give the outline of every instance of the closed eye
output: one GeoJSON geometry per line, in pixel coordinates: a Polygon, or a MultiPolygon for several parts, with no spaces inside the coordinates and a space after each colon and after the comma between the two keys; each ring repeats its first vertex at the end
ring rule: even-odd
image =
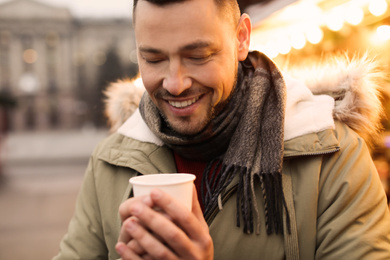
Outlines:
{"type": "Polygon", "coordinates": [[[157,64],[165,60],[164,58],[158,58],[160,57],[152,58],[148,58],[144,56],[141,55],[141,57],[146,63],[151,64],[157,64]]]}
{"type": "Polygon", "coordinates": [[[164,60],[146,60],[145,58],[145,62],[151,64],[157,64],[163,61],[164,60]]]}
{"type": "Polygon", "coordinates": [[[208,61],[211,57],[211,55],[206,55],[208,56],[189,56],[188,59],[194,62],[199,63],[204,63],[208,61]]]}

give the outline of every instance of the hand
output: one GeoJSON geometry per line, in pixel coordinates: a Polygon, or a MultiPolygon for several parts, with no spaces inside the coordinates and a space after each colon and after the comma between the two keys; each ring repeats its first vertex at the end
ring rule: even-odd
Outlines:
{"type": "Polygon", "coordinates": [[[119,212],[123,223],[116,248],[123,260],[142,259],[189,259],[200,260],[213,259],[213,245],[207,224],[204,219],[197,197],[195,186],[194,185],[192,211],[190,211],[171,196],[157,189],[153,190],[150,196],[129,199],[120,205],[119,212]],[[154,210],[155,206],[160,210],[154,210]]]}

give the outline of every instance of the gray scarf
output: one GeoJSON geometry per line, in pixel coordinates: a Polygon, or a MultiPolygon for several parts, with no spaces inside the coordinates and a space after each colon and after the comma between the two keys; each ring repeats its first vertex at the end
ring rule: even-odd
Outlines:
{"type": "MultiPolygon", "coordinates": [[[[238,71],[236,86],[228,103],[221,113],[215,116],[206,128],[198,134],[191,136],[184,136],[172,131],[162,118],[158,110],[151,100],[148,94],[143,95],[140,105],[140,112],[148,127],[169,147],[182,156],[190,159],[210,162],[203,175],[201,193],[205,209],[204,214],[206,218],[218,204],[218,200],[234,177],[238,175],[239,179],[237,194],[237,225],[240,226],[240,212],[242,217],[244,233],[254,233],[253,213],[256,215],[256,234],[260,229],[260,219],[255,194],[255,188],[261,188],[265,203],[265,213],[267,234],[283,233],[283,210],[287,210],[283,193],[281,175],[283,155],[283,144],[285,101],[285,85],[282,76],[274,63],[261,53],[253,52],[245,61],[240,63],[238,71]],[[255,181],[261,185],[255,185],[255,181]]],[[[287,213],[287,227],[289,230],[289,221],[287,213]]]]}

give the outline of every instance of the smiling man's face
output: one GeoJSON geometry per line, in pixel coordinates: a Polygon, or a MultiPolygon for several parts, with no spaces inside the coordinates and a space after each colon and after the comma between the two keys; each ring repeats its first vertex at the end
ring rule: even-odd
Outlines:
{"type": "Polygon", "coordinates": [[[222,16],[213,0],[192,0],[160,6],[141,0],[136,7],[134,28],[138,52],[139,66],[143,82],[148,93],[172,129],[181,134],[192,135],[200,132],[211,120],[215,111],[227,101],[234,87],[237,71],[238,61],[246,58],[247,53],[240,51],[241,43],[237,31],[237,27],[229,18],[222,16]]]}

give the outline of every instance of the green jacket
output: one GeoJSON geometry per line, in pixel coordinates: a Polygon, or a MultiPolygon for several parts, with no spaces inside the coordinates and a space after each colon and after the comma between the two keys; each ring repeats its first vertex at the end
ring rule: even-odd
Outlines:
{"type": "MultiPolygon", "coordinates": [[[[260,234],[244,234],[242,228],[236,226],[236,179],[231,183],[224,194],[222,211],[217,208],[207,220],[214,245],[216,260],[254,259],[296,259],[307,260],[318,259],[379,260],[390,259],[390,218],[385,193],[363,137],[375,132],[380,106],[371,86],[364,87],[368,81],[361,76],[369,66],[364,61],[346,66],[353,74],[339,75],[345,71],[336,68],[325,73],[310,73],[310,75],[323,75],[322,79],[317,79],[318,87],[309,84],[314,80],[309,80],[305,83],[309,88],[292,79],[286,78],[287,92],[283,173],[283,189],[291,223],[291,234],[277,235],[267,235],[265,230],[263,200],[260,190],[256,193],[261,221],[260,234]],[[351,88],[344,88],[350,80],[351,88]]],[[[175,162],[171,151],[156,137],[148,129],[137,111],[122,125],[123,121],[132,113],[112,112],[108,104],[108,113],[115,126],[123,125],[116,132],[99,144],[91,157],[77,202],[74,216],[70,223],[68,232],[61,242],[59,255],[53,259],[118,259],[115,248],[121,225],[118,209],[120,204],[133,194],[129,179],[138,174],[171,173],[176,171],[175,162]],[[124,115],[124,119],[116,118],[124,115]]],[[[120,103],[130,104],[123,92],[128,90],[133,98],[135,82],[122,83],[125,88],[117,92],[109,90],[111,97],[118,97],[120,103]]],[[[111,108],[121,107],[115,103],[111,108]]],[[[119,89],[117,83],[113,89],[119,89]]]]}
{"type": "MultiPolygon", "coordinates": [[[[285,143],[285,156],[283,174],[286,201],[292,205],[290,214],[292,218],[292,234],[283,236],[279,235],[268,236],[262,227],[260,235],[243,233],[242,228],[235,227],[235,196],[234,181],[230,186],[231,191],[223,199],[224,203],[221,212],[216,208],[215,216],[208,220],[215,249],[215,259],[285,259],[286,250],[290,250],[293,254],[299,250],[299,259],[376,259],[390,259],[390,217],[383,188],[372,162],[367,160],[369,152],[363,140],[344,124],[336,123],[336,130],[328,130],[295,138],[285,143]]],[[[118,259],[115,249],[121,223],[118,212],[119,205],[131,195],[131,186],[128,182],[129,178],[137,174],[168,173],[175,172],[176,168],[171,151],[166,147],[138,141],[122,135],[115,133],[100,144],[92,155],[78,199],[74,216],[69,226],[68,233],[61,243],[61,253],[54,259],[118,259]]],[[[258,194],[259,207],[263,206],[260,190],[258,194]]],[[[263,224],[265,215],[260,216],[263,224]]],[[[264,212],[260,207],[260,213],[264,212]]]]}

